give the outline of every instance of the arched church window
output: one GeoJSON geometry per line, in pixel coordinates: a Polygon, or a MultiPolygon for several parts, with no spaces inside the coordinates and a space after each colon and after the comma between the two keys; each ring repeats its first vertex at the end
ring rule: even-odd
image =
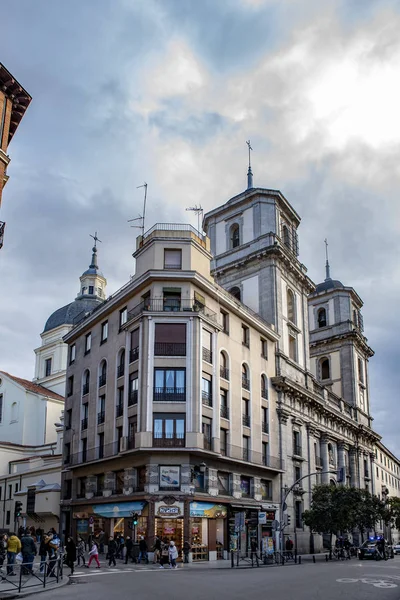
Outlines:
{"type": "Polygon", "coordinates": [[[330,363],[328,358],[325,358],[321,359],[320,364],[321,380],[325,380],[330,379],[330,363]]]}
{"type": "Polygon", "coordinates": [[[327,325],[326,310],[325,308],[320,308],[317,313],[318,325],[319,328],[324,327],[327,325]]]}
{"type": "Polygon", "coordinates": [[[240,244],[240,232],[238,223],[231,226],[230,235],[230,240],[231,248],[235,248],[239,246],[240,244]]]}
{"type": "Polygon", "coordinates": [[[241,292],[239,287],[236,286],[232,288],[229,291],[234,297],[240,301],[241,301],[241,292]]]}
{"type": "Polygon", "coordinates": [[[293,291],[289,289],[287,291],[287,315],[289,320],[294,323],[296,322],[295,317],[295,297],[293,291]]]}

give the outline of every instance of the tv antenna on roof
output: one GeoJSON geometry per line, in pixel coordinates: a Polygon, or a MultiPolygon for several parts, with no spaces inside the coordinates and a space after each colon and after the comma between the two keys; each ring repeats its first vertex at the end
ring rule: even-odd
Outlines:
{"type": "Polygon", "coordinates": [[[200,214],[202,219],[203,217],[203,209],[200,204],[198,207],[197,204],[195,206],[186,208],[185,210],[187,211],[191,211],[197,214],[198,222],[198,232],[200,236],[200,214]]]}
{"type": "Polygon", "coordinates": [[[129,220],[128,221],[128,222],[132,222],[141,221],[141,225],[134,225],[130,227],[142,229],[141,230],[142,239],[144,237],[145,227],[145,214],[146,210],[147,192],[147,188],[148,184],[146,182],[142,185],[136,187],[138,188],[135,189],[144,188],[144,195],[143,210],[143,214],[138,216],[139,217],[129,220]]]}

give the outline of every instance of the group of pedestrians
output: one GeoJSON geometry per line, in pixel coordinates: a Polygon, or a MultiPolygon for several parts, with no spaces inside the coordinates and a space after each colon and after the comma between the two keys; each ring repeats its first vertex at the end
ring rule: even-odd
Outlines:
{"type": "MultiPolygon", "coordinates": [[[[46,534],[42,533],[40,537],[39,552],[37,546],[33,536],[35,532],[34,528],[24,529],[19,528],[18,536],[13,532],[9,534],[2,534],[0,537],[0,568],[2,569],[6,562],[6,577],[12,577],[18,575],[15,571],[17,562],[21,563],[21,568],[22,574],[27,575],[33,574],[33,567],[35,556],[39,553],[40,557],[40,574],[46,572],[46,577],[56,577],[56,566],[60,545],[60,540],[56,531],[52,529],[46,534]]],[[[1,580],[5,579],[3,574],[1,580]]]]}

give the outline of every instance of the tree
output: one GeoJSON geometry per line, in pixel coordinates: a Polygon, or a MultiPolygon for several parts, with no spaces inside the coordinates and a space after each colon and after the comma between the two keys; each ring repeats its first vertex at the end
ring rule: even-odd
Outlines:
{"type": "Polygon", "coordinates": [[[385,519],[385,503],[380,500],[377,496],[374,496],[367,490],[352,488],[348,488],[349,492],[349,497],[352,497],[352,509],[350,513],[350,526],[353,530],[357,528],[360,532],[362,541],[364,541],[364,534],[366,530],[374,530],[378,520],[385,519]]]}

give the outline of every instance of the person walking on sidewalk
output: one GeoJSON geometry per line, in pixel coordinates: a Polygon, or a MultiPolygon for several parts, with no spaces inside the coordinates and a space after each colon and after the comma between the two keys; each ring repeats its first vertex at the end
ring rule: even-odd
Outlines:
{"type": "Polygon", "coordinates": [[[108,565],[110,568],[112,562],[114,566],[116,566],[116,562],[117,544],[113,537],[111,535],[108,542],[107,556],[109,561],[108,565]]]}
{"type": "Polygon", "coordinates": [[[33,564],[34,558],[37,553],[37,549],[35,543],[31,534],[29,530],[27,530],[21,539],[21,551],[23,558],[23,564],[22,566],[24,574],[32,574],[33,570],[33,564]]]}
{"type": "Polygon", "coordinates": [[[92,545],[92,546],[89,552],[89,556],[90,556],[88,563],[89,564],[85,567],[89,569],[91,564],[93,560],[95,560],[97,564],[96,568],[100,568],[100,565],[98,557],[98,549],[97,545],[93,540],[92,545]]]}
{"type": "Polygon", "coordinates": [[[56,532],[53,534],[51,529],[48,536],[46,539],[46,544],[48,552],[49,560],[47,570],[47,577],[57,577],[56,573],[55,573],[58,555],[60,544],[60,540],[56,532]]]}
{"type": "Polygon", "coordinates": [[[80,566],[81,559],[84,567],[85,565],[85,543],[81,536],[79,537],[77,545],[77,566],[80,566]]]}
{"type": "Polygon", "coordinates": [[[189,554],[191,550],[191,546],[188,540],[187,539],[184,543],[183,549],[184,557],[184,563],[189,563],[189,554]]]}
{"type": "Polygon", "coordinates": [[[160,568],[164,568],[164,564],[167,564],[169,560],[169,552],[168,541],[164,538],[165,539],[161,541],[161,547],[160,564],[160,568]]]}
{"type": "Polygon", "coordinates": [[[252,564],[253,566],[253,557],[255,556],[257,567],[259,566],[259,560],[257,552],[258,550],[258,546],[256,538],[252,538],[250,543],[250,547],[251,551],[250,556],[252,564]]]}
{"type": "Polygon", "coordinates": [[[146,541],[142,535],[141,538],[139,542],[139,554],[138,563],[140,564],[143,557],[145,559],[145,563],[148,564],[148,549],[146,541]]]}
{"type": "Polygon", "coordinates": [[[131,558],[131,562],[134,563],[135,561],[133,554],[133,540],[129,537],[131,536],[127,536],[125,544],[126,548],[125,563],[126,565],[128,563],[128,559],[131,558]]]}
{"type": "Polygon", "coordinates": [[[39,547],[40,565],[40,573],[44,573],[46,561],[47,554],[48,550],[47,545],[47,537],[43,536],[42,536],[39,547]]]}
{"type": "Polygon", "coordinates": [[[153,564],[157,564],[159,560],[161,565],[161,555],[162,543],[161,539],[157,536],[156,537],[154,547],[153,564]]]}
{"type": "Polygon", "coordinates": [[[71,570],[71,575],[73,575],[74,571],[74,564],[76,560],[77,556],[77,552],[76,545],[73,539],[74,538],[69,537],[67,538],[66,549],[66,564],[71,570]]]}
{"type": "Polygon", "coordinates": [[[174,542],[170,540],[170,545],[168,550],[169,554],[169,558],[170,568],[172,568],[176,569],[177,568],[176,561],[177,557],[178,559],[178,552],[174,542]]]}
{"type": "Polygon", "coordinates": [[[14,567],[16,555],[21,551],[21,543],[18,537],[14,533],[10,533],[10,535],[7,544],[7,575],[11,576],[15,576],[14,567]]]}

